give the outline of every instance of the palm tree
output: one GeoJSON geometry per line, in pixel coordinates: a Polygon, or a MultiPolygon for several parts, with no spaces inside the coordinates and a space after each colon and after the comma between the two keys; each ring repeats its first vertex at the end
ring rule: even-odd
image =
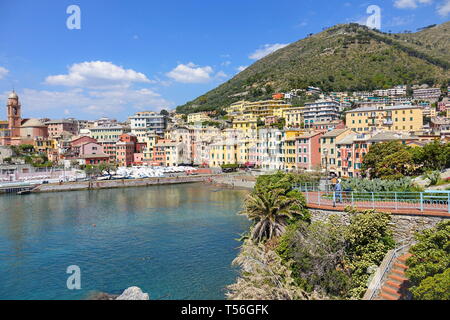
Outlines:
{"type": "Polygon", "coordinates": [[[251,231],[251,238],[258,242],[280,236],[284,233],[288,220],[297,214],[300,214],[304,204],[297,197],[289,197],[284,194],[284,190],[278,189],[269,191],[262,191],[250,194],[245,201],[245,208],[241,213],[246,215],[250,220],[254,221],[255,225],[251,231]]]}

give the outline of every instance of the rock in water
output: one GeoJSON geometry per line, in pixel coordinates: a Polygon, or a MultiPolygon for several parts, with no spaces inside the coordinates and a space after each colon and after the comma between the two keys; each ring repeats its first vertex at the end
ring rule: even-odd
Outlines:
{"type": "Polygon", "coordinates": [[[141,289],[138,287],[131,287],[127,289],[120,295],[120,296],[115,299],[118,300],[149,300],[149,296],[148,293],[143,293],[141,289]]]}

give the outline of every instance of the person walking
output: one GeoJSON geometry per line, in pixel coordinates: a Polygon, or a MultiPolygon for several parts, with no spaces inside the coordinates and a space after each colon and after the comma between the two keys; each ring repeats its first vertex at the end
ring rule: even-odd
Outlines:
{"type": "Polygon", "coordinates": [[[336,184],[335,187],[335,196],[336,202],[341,203],[342,203],[342,188],[341,179],[338,179],[336,184]]]}

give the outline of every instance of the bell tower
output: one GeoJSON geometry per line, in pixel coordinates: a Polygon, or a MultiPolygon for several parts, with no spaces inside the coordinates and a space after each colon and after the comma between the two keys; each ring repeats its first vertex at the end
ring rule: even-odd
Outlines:
{"type": "Polygon", "coordinates": [[[20,104],[18,95],[17,95],[14,90],[8,97],[7,107],[8,121],[8,127],[10,131],[11,137],[20,137],[21,117],[21,106],[20,104]]]}

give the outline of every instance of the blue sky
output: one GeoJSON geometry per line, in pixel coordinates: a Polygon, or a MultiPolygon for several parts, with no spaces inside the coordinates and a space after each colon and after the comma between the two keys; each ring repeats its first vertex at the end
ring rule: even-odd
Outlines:
{"type": "MultiPolygon", "coordinates": [[[[352,22],[365,23],[370,14],[365,13],[369,5],[378,5],[381,9],[381,29],[385,31],[400,32],[447,21],[450,15],[450,0],[384,0],[380,1],[292,0],[183,0],[146,1],[132,0],[0,0],[0,99],[5,102],[7,93],[14,87],[21,97],[24,117],[33,117],[95,119],[101,116],[108,116],[122,120],[139,110],[171,109],[204,93],[236,75],[239,71],[270,52],[335,24],[352,22]],[[69,30],[65,24],[69,16],[66,11],[70,5],[78,5],[81,11],[81,29],[69,30]]],[[[0,113],[0,119],[7,117],[4,109],[0,113]]]]}

